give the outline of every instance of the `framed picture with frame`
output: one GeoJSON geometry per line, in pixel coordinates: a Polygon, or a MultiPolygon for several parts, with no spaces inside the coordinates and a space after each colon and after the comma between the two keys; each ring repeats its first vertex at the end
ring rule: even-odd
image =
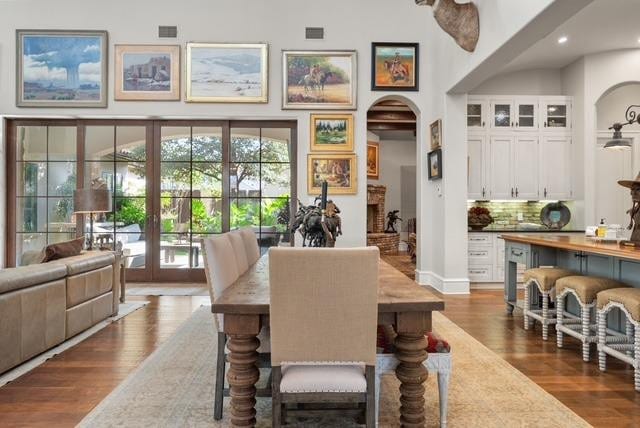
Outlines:
{"type": "Polygon", "coordinates": [[[313,195],[320,194],[322,189],[322,183],[325,179],[328,184],[328,194],[357,194],[357,175],[356,154],[329,154],[313,153],[308,155],[308,174],[307,178],[308,186],[308,194],[313,195]]]}
{"type": "Polygon", "coordinates": [[[138,100],[143,101],[180,100],[180,45],[115,45],[115,78],[114,99],[119,101],[138,100]]]}
{"type": "Polygon", "coordinates": [[[354,129],[353,125],[354,121],[352,114],[312,114],[310,120],[310,135],[311,151],[332,152],[353,152],[354,148],[354,129]]]}
{"type": "Polygon", "coordinates": [[[371,86],[371,91],[419,91],[419,43],[404,43],[378,42],[372,43],[371,86]]]}
{"type": "Polygon", "coordinates": [[[430,144],[431,150],[435,150],[442,147],[442,123],[441,119],[439,119],[431,123],[429,135],[430,135],[430,144]]]}
{"type": "Polygon", "coordinates": [[[379,143],[375,142],[367,142],[367,178],[378,180],[379,178],[379,143]]]}
{"type": "Polygon", "coordinates": [[[107,31],[63,30],[16,30],[16,106],[21,107],[107,107],[108,37],[107,31]]]}
{"type": "Polygon", "coordinates": [[[433,180],[442,179],[443,175],[442,156],[442,149],[438,149],[428,153],[428,176],[429,180],[433,180]]]}

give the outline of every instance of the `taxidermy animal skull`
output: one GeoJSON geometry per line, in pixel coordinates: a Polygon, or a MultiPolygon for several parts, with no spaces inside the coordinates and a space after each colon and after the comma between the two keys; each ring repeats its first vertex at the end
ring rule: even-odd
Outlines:
{"type": "Polygon", "coordinates": [[[435,0],[414,0],[417,5],[425,5],[434,7],[434,16],[436,21],[443,30],[453,37],[457,44],[467,51],[472,53],[475,49],[479,38],[479,16],[477,6],[472,2],[460,4],[453,0],[438,0],[437,5],[435,0]]]}

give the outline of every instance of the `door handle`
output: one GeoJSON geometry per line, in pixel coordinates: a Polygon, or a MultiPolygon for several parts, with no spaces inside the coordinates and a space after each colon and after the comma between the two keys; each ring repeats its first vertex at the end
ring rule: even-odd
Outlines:
{"type": "Polygon", "coordinates": [[[519,127],[519,122],[516,122],[516,127],[519,127]]]}
{"type": "Polygon", "coordinates": [[[544,191],[544,196],[546,199],[547,195],[547,189],[545,186],[544,191]]]}
{"type": "Polygon", "coordinates": [[[514,190],[515,189],[511,188],[511,197],[514,197],[514,190]]]}
{"type": "Polygon", "coordinates": [[[514,256],[519,257],[523,255],[523,252],[521,251],[517,252],[516,250],[512,250],[511,253],[514,256]]]}
{"type": "Polygon", "coordinates": [[[483,185],[482,192],[482,197],[485,197],[485,188],[483,185]]]}
{"type": "Polygon", "coordinates": [[[516,186],[515,195],[517,198],[519,194],[518,188],[516,186]]]}
{"type": "Polygon", "coordinates": [[[485,127],[485,121],[482,121],[482,127],[485,127]]]}
{"type": "Polygon", "coordinates": [[[544,122],[544,127],[547,127],[547,121],[544,122]]]}

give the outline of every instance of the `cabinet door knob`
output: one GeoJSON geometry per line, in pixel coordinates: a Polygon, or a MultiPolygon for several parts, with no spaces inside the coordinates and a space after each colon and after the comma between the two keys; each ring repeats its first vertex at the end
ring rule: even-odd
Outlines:
{"type": "Polygon", "coordinates": [[[545,120],[544,125],[544,127],[547,127],[547,123],[545,120]]]}
{"type": "Polygon", "coordinates": [[[516,186],[515,195],[517,198],[519,194],[518,188],[516,186]]]}
{"type": "Polygon", "coordinates": [[[482,127],[485,127],[485,121],[482,121],[482,127]]]}
{"type": "Polygon", "coordinates": [[[511,197],[514,197],[514,190],[515,189],[511,188],[511,197]]]}
{"type": "Polygon", "coordinates": [[[519,127],[519,122],[516,122],[516,127],[519,127]]]}
{"type": "Polygon", "coordinates": [[[483,185],[482,191],[482,195],[484,198],[485,194],[485,188],[483,185]]]}
{"type": "Polygon", "coordinates": [[[547,189],[545,186],[544,191],[544,197],[547,197],[547,189]]]}

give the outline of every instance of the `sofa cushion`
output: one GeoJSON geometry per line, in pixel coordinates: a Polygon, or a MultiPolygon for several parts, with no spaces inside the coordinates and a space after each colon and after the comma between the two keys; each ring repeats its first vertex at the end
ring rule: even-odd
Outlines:
{"type": "Polygon", "coordinates": [[[53,244],[48,245],[45,249],[45,255],[42,261],[43,263],[55,260],[73,256],[80,254],[84,247],[85,238],[81,237],[73,240],[61,242],[53,244]]]}
{"type": "Polygon", "coordinates": [[[67,273],[69,275],[74,275],[103,267],[108,265],[112,265],[115,261],[115,256],[113,252],[109,251],[86,251],[79,255],[54,261],[51,263],[66,265],[67,273]]]}
{"type": "Polygon", "coordinates": [[[66,267],[62,265],[44,264],[38,264],[34,265],[3,269],[0,270],[0,294],[24,288],[35,285],[43,284],[49,282],[65,277],[67,273],[66,267]]]}
{"type": "Polygon", "coordinates": [[[84,302],[106,293],[112,291],[113,285],[114,274],[112,265],[108,265],[100,268],[75,275],[71,275],[67,277],[67,290],[66,295],[67,309],[84,302]]]}

